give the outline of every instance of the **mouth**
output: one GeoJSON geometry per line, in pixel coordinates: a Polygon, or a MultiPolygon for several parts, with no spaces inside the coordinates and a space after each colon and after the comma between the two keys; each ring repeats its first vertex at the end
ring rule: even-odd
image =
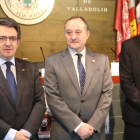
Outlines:
{"type": "Polygon", "coordinates": [[[79,43],[77,42],[70,42],[73,43],[79,43]]]}
{"type": "Polygon", "coordinates": [[[4,49],[4,51],[11,51],[13,49],[4,49]]]}

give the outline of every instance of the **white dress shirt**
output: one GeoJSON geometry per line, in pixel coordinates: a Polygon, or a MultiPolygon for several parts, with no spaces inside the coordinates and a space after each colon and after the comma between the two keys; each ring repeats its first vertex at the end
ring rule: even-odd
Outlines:
{"type": "MultiPolygon", "coordinates": [[[[0,59],[0,66],[5,77],[6,79],[6,73],[7,67],[5,63],[6,61],[1,58],[0,59]]],[[[15,58],[14,57],[9,61],[12,62],[13,65],[11,65],[11,70],[14,76],[14,77],[17,85],[16,74],[15,62],[15,58]]]]}

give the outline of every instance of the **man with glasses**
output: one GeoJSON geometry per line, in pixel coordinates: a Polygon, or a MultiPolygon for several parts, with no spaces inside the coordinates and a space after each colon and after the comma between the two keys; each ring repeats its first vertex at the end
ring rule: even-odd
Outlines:
{"type": "Polygon", "coordinates": [[[22,60],[15,58],[15,54],[19,45],[21,34],[19,25],[12,19],[10,18],[0,18],[0,140],[26,140],[31,139],[35,140],[39,139],[37,133],[43,118],[45,111],[45,107],[44,94],[41,82],[39,76],[38,68],[33,64],[30,62],[22,60]]]}

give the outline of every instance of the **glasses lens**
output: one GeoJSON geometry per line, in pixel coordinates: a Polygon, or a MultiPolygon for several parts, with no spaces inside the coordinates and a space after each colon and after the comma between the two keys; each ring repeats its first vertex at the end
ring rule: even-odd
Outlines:
{"type": "Polygon", "coordinates": [[[14,42],[18,39],[15,37],[10,37],[0,36],[0,42],[3,43],[1,42],[6,42],[7,40],[8,38],[10,42],[14,42]]]}
{"type": "Polygon", "coordinates": [[[0,42],[4,42],[7,38],[5,37],[0,37],[0,42]]]}
{"type": "Polygon", "coordinates": [[[16,41],[18,39],[15,37],[9,37],[9,40],[12,42],[16,41]]]}

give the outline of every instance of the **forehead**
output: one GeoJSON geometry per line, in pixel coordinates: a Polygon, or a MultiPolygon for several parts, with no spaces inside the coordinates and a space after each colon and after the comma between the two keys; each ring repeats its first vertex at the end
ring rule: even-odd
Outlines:
{"type": "Polygon", "coordinates": [[[72,19],[66,22],[68,23],[65,24],[65,28],[66,30],[73,29],[82,29],[80,30],[85,29],[85,25],[86,26],[82,19],[78,18],[74,18],[76,19],[72,19]]]}
{"type": "Polygon", "coordinates": [[[1,25],[0,26],[0,36],[17,36],[17,32],[15,28],[13,27],[9,27],[1,25]]]}

